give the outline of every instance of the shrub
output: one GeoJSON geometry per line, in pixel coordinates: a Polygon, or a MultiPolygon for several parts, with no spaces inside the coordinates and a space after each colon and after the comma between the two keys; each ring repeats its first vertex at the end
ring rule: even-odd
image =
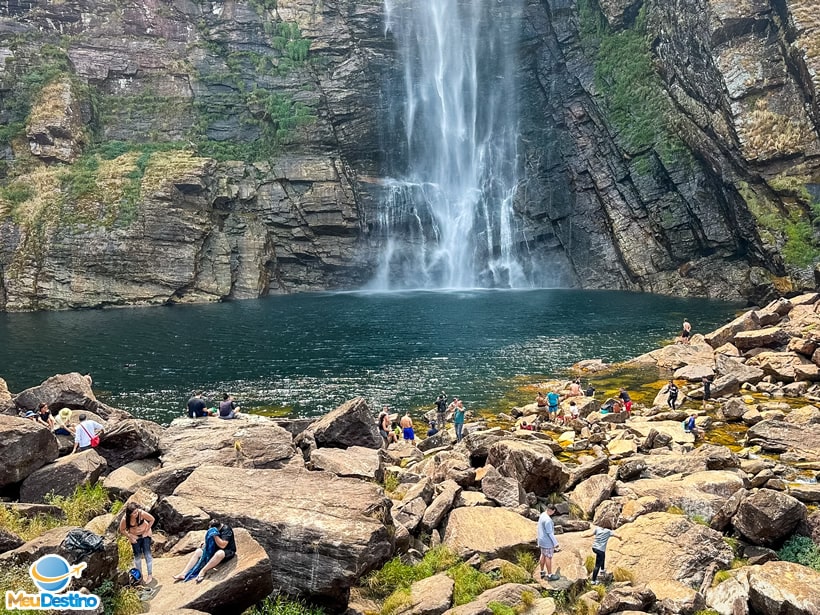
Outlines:
{"type": "Polygon", "coordinates": [[[142,603],[136,588],[127,587],[117,588],[111,580],[105,580],[96,591],[103,603],[103,612],[107,615],[137,615],[143,612],[142,603]]]}
{"type": "Polygon", "coordinates": [[[538,562],[534,554],[530,551],[519,551],[516,555],[516,564],[525,570],[529,571],[533,571],[537,565],[538,562]]]}
{"type": "Polygon", "coordinates": [[[86,483],[77,487],[72,495],[67,497],[50,495],[46,497],[47,503],[57,506],[63,510],[66,518],[65,524],[82,527],[95,516],[105,513],[109,504],[108,493],[101,483],[91,485],[86,483]]]}
{"type": "Polygon", "coordinates": [[[596,559],[594,555],[589,555],[585,558],[584,565],[588,573],[592,573],[594,569],[595,565],[595,559],[596,559]]]}
{"type": "Polygon", "coordinates": [[[324,615],[324,611],[319,607],[311,606],[301,601],[284,598],[283,596],[278,595],[276,596],[270,596],[260,603],[246,611],[243,615],[324,615]]]}
{"type": "Polygon", "coordinates": [[[376,571],[367,577],[365,584],[368,590],[377,597],[387,597],[398,589],[407,588],[414,582],[431,576],[456,565],[460,561],[454,553],[446,547],[441,546],[429,550],[419,564],[413,565],[404,563],[400,557],[396,557],[386,563],[380,570],[376,571]]]}
{"type": "Polygon", "coordinates": [[[7,507],[0,506],[0,526],[12,533],[17,535],[22,539],[28,541],[41,535],[47,531],[63,524],[62,520],[56,517],[49,515],[40,515],[30,518],[26,517],[7,507]]]}
{"type": "Polygon", "coordinates": [[[448,571],[448,575],[454,580],[454,584],[453,605],[457,606],[471,602],[473,600],[484,591],[498,585],[498,582],[488,575],[477,570],[464,562],[455,566],[448,571]]]}
{"type": "Polygon", "coordinates": [[[820,571],[820,546],[814,543],[812,539],[808,537],[795,535],[788,539],[783,546],[778,552],[778,556],[782,560],[800,564],[809,567],[816,571],[820,571]]]}

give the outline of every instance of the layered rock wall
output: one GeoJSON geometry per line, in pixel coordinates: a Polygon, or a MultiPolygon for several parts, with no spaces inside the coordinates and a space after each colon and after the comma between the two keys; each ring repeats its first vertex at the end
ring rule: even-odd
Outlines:
{"type": "MultiPolygon", "coordinates": [[[[383,0],[249,0],[157,2],[153,0],[36,0],[0,5],[0,159],[0,310],[19,310],[214,301],[312,289],[356,288],[371,278],[380,246],[370,232],[384,194],[385,153],[400,127],[384,130],[385,105],[401,77],[391,34],[384,31],[383,0]]],[[[521,91],[520,183],[514,207],[525,229],[518,246],[559,286],[624,289],[758,301],[814,284],[815,220],[820,187],[817,19],[811,1],[789,1],[529,0],[519,18],[523,34],[517,70],[521,91]]]]}

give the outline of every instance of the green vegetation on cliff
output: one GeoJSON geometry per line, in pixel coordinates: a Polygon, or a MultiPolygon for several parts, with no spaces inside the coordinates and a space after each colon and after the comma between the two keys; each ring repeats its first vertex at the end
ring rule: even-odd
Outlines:
{"type": "Polygon", "coordinates": [[[595,88],[604,101],[607,117],[616,131],[619,144],[631,157],[639,157],[635,168],[640,172],[648,172],[650,163],[645,155],[653,148],[665,165],[691,165],[692,159],[689,149],[676,133],[671,105],[653,64],[653,58],[646,30],[645,7],[640,10],[633,25],[618,32],[610,27],[595,0],[579,0],[578,4],[580,33],[583,45],[594,61],[595,88]]]}

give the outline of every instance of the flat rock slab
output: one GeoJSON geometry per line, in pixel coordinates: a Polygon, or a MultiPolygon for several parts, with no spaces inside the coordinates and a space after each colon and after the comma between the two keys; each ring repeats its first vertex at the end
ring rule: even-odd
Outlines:
{"type": "Polygon", "coordinates": [[[165,613],[180,609],[192,609],[213,614],[229,615],[242,612],[272,592],[273,588],[270,561],[265,549],[244,529],[235,527],[235,537],[237,545],[237,556],[211,570],[201,584],[194,581],[174,583],[172,577],[183,570],[190,556],[186,555],[171,557],[155,558],[153,573],[158,585],[149,602],[151,612],[165,613]]]}
{"type": "Polygon", "coordinates": [[[752,426],[747,433],[747,445],[760,445],[765,451],[782,453],[788,451],[792,451],[806,456],[808,460],[820,460],[820,429],[808,429],[803,425],[796,424],[780,420],[764,420],[752,426]]]}
{"type": "Polygon", "coordinates": [[[186,467],[191,468],[205,464],[248,468],[280,468],[287,464],[296,453],[290,433],[264,417],[252,417],[228,420],[210,417],[197,419],[176,419],[164,432],[159,443],[163,466],[186,467]]]}
{"type": "Polygon", "coordinates": [[[328,448],[320,448],[312,451],[310,459],[315,469],[328,471],[339,476],[359,478],[369,480],[381,480],[383,473],[383,466],[379,450],[358,446],[353,446],[346,449],[328,448]]]}
{"type": "Polygon", "coordinates": [[[184,498],[211,516],[224,520],[233,526],[249,529],[271,557],[273,585],[292,595],[301,595],[313,601],[329,605],[347,601],[350,587],[362,576],[384,564],[392,554],[389,502],[378,485],[353,479],[341,478],[326,472],[299,470],[254,470],[209,466],[196,468],[176,489],[173,495],[184,498]]]}
{"type": "Polygon", "coordinates": [[[537,524],[508,509],[482,506],[454,509],[447,520],[443,543],[455,551],[461,557],[468,558],[477,553],[492,558],[501,557],[512,558],[519,549],[532,550],[536,541],[537,524]]]}
{"type": "Polygon", "coordinates": [[[820,573],[805,566],[788,562],[778,561],[750,567],[748,572],[749,586],[749,605],[755,612],[767,614],[772,613],[787,613],[791,615],[815,615],[820,612],[820,573]]]}
{"type": "Polygon", "coordinates": [[[734,471],[706,471],[694,473],[686,476],[675,475],[663,478],[636,480],[619,487],[618,495],[630,494],[639,497],[655,497],[666,507],[675,506],[692,515],[699,515],[708,520],[720,510],[726,500],[734,493],[744,487],[744,480],[734,471]]]}
{"type": "Polygon", "coordinates": [[[636,521],[622,526],[617,531],[619,539],[609,541],[607,552],[607,570],[623,567],[632,573],[636,584],[645,583],[656,580],[671,579],[696,587],[700,585],[707,567],[714,562],[721,568],[728,568],[734,556],[732,549],[724,542],[722,534],[688,520],[686,516],[657,512],[640,516],[636,521]]]}

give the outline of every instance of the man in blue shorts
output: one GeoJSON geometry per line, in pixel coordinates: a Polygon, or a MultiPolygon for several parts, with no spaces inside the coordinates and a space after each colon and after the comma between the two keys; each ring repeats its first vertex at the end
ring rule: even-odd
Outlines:
{"type": "Polygon", "coordinates": [[[402,429],[403,438],[405,442],[409,442],[415,446],[415,438],[412,419],[410,417],[407,413],[400,419],[400,425],[402,429]]]}

